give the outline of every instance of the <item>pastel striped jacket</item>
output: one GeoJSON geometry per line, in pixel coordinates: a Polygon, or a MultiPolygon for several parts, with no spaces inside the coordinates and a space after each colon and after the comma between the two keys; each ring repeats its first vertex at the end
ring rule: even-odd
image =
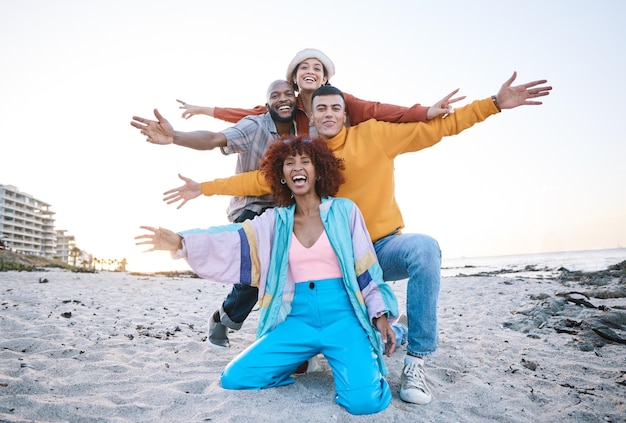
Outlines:
{"type": "MultiPolygon", "coordinates": [[[[183,238],[183,248],[179,253],[200,277],[222,283],[240,283],[258,287],[260,310],[257,337],[261,337],[282,322],[290,312],[296,283],[288,277],[288,257],[294,222],[295,205],[270,209],[252,221],[185,231],[179,233],[183,238]]],[[[324,198],[320,207],[320,215],[331,245],[337,254],[347,292],[358,319],[378,354],[378,363],[382,374],[387,374],[380,338],[372,323],[372,319],[386,313],[391,322],[398,314],[397,300],[390,287],[383,281],[382,274],[371,240],[360,211],[352,201],[344,198],[324,198]]]]}

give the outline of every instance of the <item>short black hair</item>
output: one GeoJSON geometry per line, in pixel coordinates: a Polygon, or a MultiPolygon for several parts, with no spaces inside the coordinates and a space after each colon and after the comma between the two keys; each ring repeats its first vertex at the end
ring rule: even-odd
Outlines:
{"type": "Polygon", "coordinates": [[[345,105],[345,98],[343,92],[337,88],[331,85],[325,85],[321,86],[313,92],[311,102],[314,98],[318,96],[335,95],[340,95],[343,100],[345,105]]]}

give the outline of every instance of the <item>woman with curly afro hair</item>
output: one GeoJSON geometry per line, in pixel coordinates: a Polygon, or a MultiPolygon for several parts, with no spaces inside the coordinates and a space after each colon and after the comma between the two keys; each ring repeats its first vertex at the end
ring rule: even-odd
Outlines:
{"type": "Polygon", "coordinates": [[[382,272],[362,216],[356,205],[349,199],[333,197],[342,182],[343,161],[335,157],[323,139],[296,139],[277,140],[269,147],[259,167],[270,184],[279,205],[252,220],[200,230],[196,229],[175,233],[167,229],[143,226],[149,233],[136,237],[138,245],[147,244],[154,250],[168,250],[174,255],[185,258],[190,266],[200,277],[220,283],[241,283],[259,288],[259,319],[256,341],[232,360],[221,373],[221,384],[224,389],[256,390],[294,383],[293,375],[301,364],[321,353],[325,357],[334,377],[336,402],[352,414],[372,414],[383,410],[389,405],[392,395],[384,376],[387,371],[382,355],[391,355],[396,347],[396,335],[390,323],[398,316],[397,301],[390,287],[383,281],[382,272]]]}
{"type": "Polygon", "coordinates": [[[288,206],[296,203],[295,198],[283,174],[286,159],[298,155],[308,157],[314,166],[317,175],[325,175],[318,177],[314,184],[316,194],[321,198],[334,196],[338,191],[340,185],[345,181],[342,172],[344,168],[343,159],[336,158],[323,139],[311,139],[299,137],[275,142],[266,152],[260,164],[260,170],[271,187],[273,196],[278,206],[288,206]]]}

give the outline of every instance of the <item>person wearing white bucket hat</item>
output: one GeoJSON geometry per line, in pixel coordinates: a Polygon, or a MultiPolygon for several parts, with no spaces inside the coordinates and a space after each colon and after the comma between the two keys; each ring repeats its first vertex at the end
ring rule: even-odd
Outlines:
{"type": "MultiPolygon", "coordinates": [[[[287,67],[286,80],[294,85],[294,89],[298,92],[298,110],[295,117],[298,135],[314,137],[317,133],[311,119],[311,98],[314,91],[322,85],[326,85],[335,74],[335,66],[331,59],[323,52],[314,48],[306,48],[296,54],[287,67]]],[[[442,100],[430,107],[423,106],[418,103],[410,107],[401,106],[360,99],[350,94],[343,93],[346,100],[347,126],[355,125],[370,119],[391,122],[409,122],[426,121],[443,114],[450,113],[450,104],[465,98],[448,99],[445,104],[442,100]]],[[[267,112],[266,106],[257,106],[252,109],[196,106],[177,100],[181,104],[180,108],[185,110],[181,116],[186,119],[198,114],[204,114],[225,121],[235,123],[246,116],[262,114],[267,112]]]]}

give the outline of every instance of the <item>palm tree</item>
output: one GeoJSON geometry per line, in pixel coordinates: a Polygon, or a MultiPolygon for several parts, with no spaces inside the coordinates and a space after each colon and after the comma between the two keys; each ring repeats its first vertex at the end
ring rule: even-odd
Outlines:
{"type": "Polygon", "coordinates": [[[93,261],[94,259],[92,255],[88,253],[86,261],[84,258],[83,261],[82,266],[85,268],[91,269],[93,266],[93,261]]]}
{"type": "Polygon", "coordinates": [[[75,246],[71,248],[70,255],[72,257],[73,261],[72,265],[75,266],[76,266],[76,262],[78,257],[81,256],[82,252],[82,250],[75,246]]]}

